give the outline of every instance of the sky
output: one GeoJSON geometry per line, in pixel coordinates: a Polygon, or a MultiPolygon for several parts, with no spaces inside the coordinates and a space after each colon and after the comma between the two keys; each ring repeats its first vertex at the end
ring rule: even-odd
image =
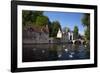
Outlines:
{"type": "Polygon", "coordinates": [[[74,26],[78,26],[79,32],[82,36],[84,33],[84,28],[81,21],[83,14],[83,13],[67,12],[49,12],[45,11],[44,14],[44,15],[48,17],[51,22],[53,21],[57,21],[56,20],[60,22],[61,28],[62,28],[66,27],[71,28],[69,29],[73,31],[74,27],[74,26]]]}

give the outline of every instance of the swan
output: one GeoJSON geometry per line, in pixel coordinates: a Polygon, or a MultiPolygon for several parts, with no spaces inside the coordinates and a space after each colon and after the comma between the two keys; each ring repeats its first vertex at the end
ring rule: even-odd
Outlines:
{"type": "Polygon", "coordinates": [[[68,52],[68,49],[66,47],[65,51],[68,52]]]}

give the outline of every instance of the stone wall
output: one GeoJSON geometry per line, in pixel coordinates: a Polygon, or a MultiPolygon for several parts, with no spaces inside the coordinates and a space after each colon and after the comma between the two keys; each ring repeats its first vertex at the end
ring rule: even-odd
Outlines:
{"type": "Polygon", "coordinates": [[[23,43],[29,43],[27,44],[34,43],[49,43],[49,33],[39,32],[31,32],[25,31],[27,32],[23,32],[23,43]]]}

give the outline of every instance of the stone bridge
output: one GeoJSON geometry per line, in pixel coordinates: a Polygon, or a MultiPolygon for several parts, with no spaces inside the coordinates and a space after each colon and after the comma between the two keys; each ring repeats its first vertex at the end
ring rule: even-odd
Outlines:
{"type": "Polygon", "coordinates": [[[72,40],[73,45],[74,44],[78,44],[76,43],[80,44],[84,44],[85,41],[80,39],[75,39],[77,40],[72,40]]]}

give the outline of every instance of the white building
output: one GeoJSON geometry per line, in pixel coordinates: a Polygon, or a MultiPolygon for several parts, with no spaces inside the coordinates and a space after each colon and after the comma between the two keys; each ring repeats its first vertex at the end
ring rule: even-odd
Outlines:
{"type": "Polygon", "coordinates": [[[68,33],[68,38],[69,40],[73,40],[73,33],[74,32],[70,31],[68,33]]]}
{"type": "Polygon", "coordinates": [[[62,38],[62,34],[63,35],[61,30],[59,29],[57,34],[57,38],[62,38]]]}
{"type": "Polygon", "coordinates": [[[57,38],[60,38],[61,40],[61,42],[68,42],[73,40],[73,32],[71,31],[65,32],[64,30],[63,32],[59,29],[57,34],[57,38]]]}

